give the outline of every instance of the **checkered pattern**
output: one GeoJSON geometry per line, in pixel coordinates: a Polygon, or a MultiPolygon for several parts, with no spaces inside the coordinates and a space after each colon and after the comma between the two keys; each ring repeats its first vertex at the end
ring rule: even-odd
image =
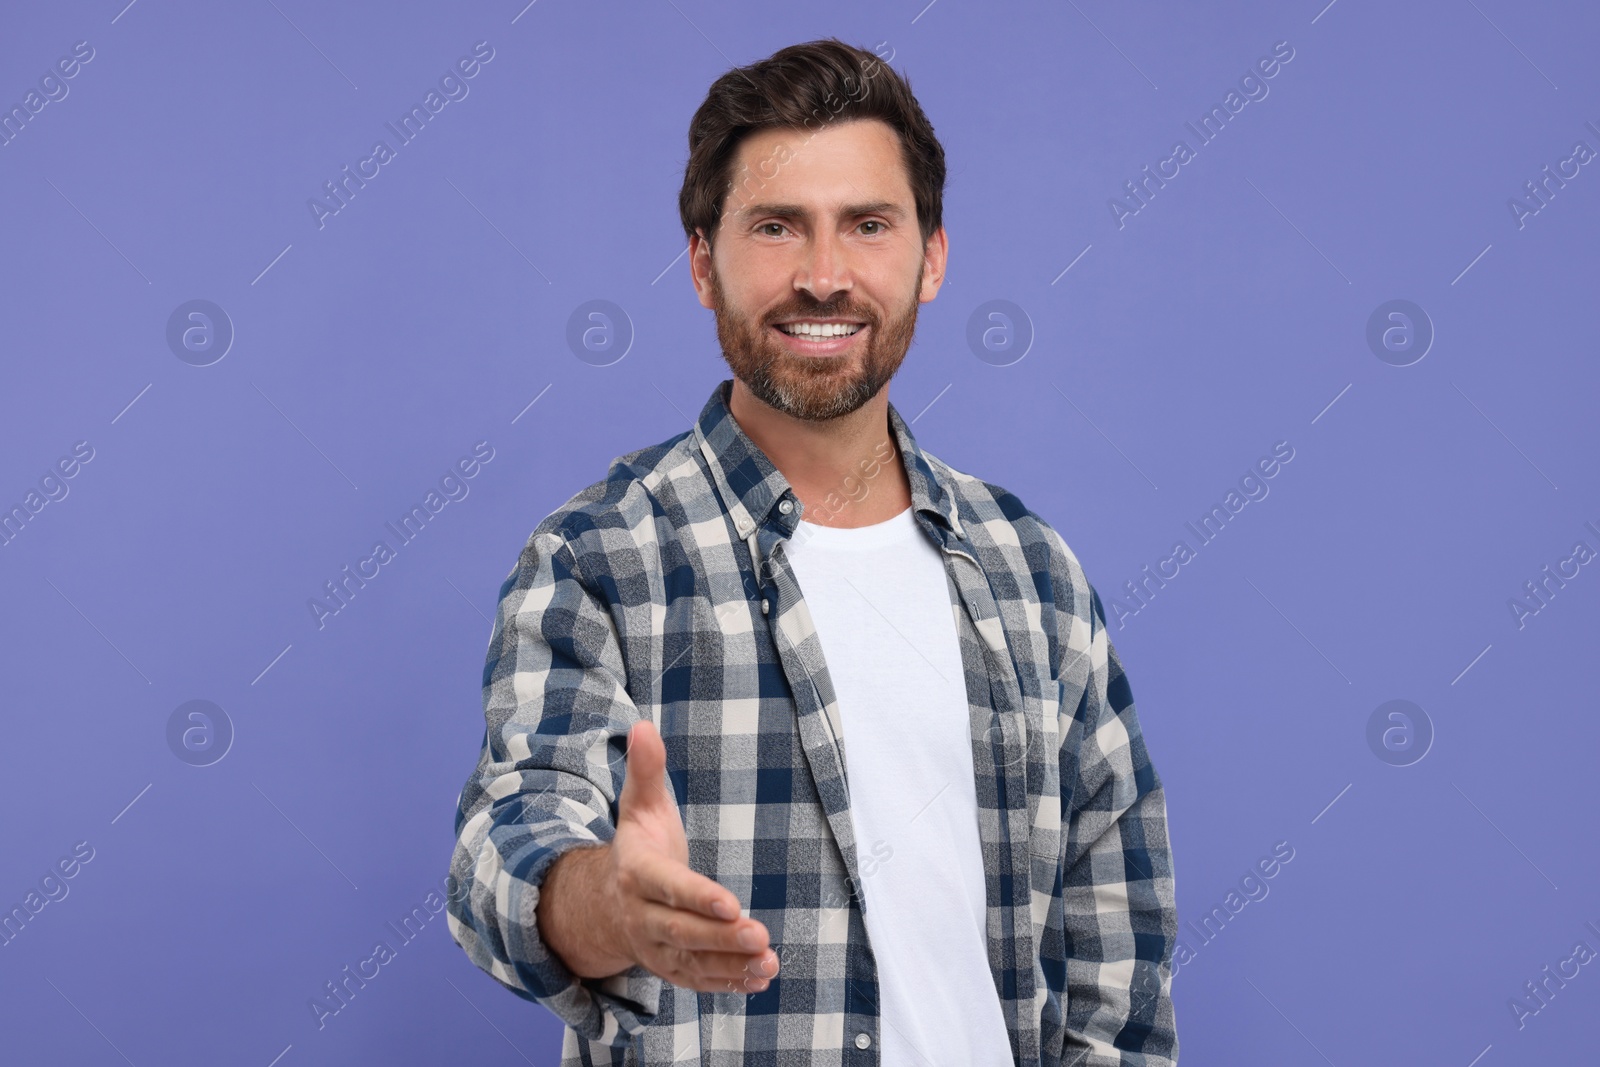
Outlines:
{"type": "MultiPolygon", "coordinates": [[[[730,416],[724,380],[690,431],[615,460],[606,479],[579,492],[535,528],[503,586],[482,678],[486,725],[482,754],[459,799],[448,928],[472,961],[517,995],[546,1005],[567,1024],[561,1066],[694,1064],[778,1067],[877,1067],[879,1054],[878,979],[863,917],[844,756],[848,741],[809,612],[783,550],[804,510],[787,481],[730,416]],[[668,780],[684,822],[691,867],[727,887],[769,930],[782,970],[762,994],[703,994],[667,983],[638,967],[604,980],[577,979],[540,941],[534,913],[548,866],[567,851],[613,837],[630,725],[648,716],[666,741],[668,780]]],[[[888,417],[901,451],[919,527],[943,551],[965,669],[987,901],[987,953],[1017,1064],[1048,1067],[1161,1067],[1177,1061],[1170,964],[1177,923],[1163,788],[1146,752],[1128,682],[1108,638],[1101,602],[1062,537],[1006,490],[956,471],[922,450],[891,404],[888,417]]]]}

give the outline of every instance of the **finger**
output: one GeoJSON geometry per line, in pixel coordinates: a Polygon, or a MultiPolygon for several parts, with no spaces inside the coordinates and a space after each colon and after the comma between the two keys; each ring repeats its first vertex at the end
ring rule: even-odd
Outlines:
{"type": "Polygon", "coordinates": [[[740,905],[737,897],[725,887],[672,858],[657,854],[642,856],[630,873],[635,891],[646,900],[677,909],[694,912],[709,918],[730,921],[740,917],[740,905]]]}
{"type": "Polygon", "coordinates": [[[675,984],[705,992],[756,992],[766,988],[777,974],[779,967],[776,955],[770,951],[757,960],[743,955],[675,949],[659,944],[642,961],[646,968],[675,984]]]}
{"type": "Polygon", "coordinates": [[[664,774],[666,759],[664,743],[653,723],[648,720],[640,720],[629,730],[623,788],[618,800],[619,816],[636,809],[642,810],[674,806],[666,803],[672,796],[667,790],[664,774]]]}
{"type": "Polygon", "coordinates": [[[756,956],[768,949],[768,933],[763,923],[752,919],[743,919],[733,922],[705,918],[693,912],[647,901],[643,917],[643,933],[648,940],[672,947],[694,951],[709,951],[756,956]]]}
{"type": "Polygon", "coordinates": [[[687,972],[662,972],[652,971],[673,985],[697,992],[716,994],[736,994],[751,995],[761,993],[769,987],[771,981],[764,979],[738,979],[702,978],[687,972]]]}

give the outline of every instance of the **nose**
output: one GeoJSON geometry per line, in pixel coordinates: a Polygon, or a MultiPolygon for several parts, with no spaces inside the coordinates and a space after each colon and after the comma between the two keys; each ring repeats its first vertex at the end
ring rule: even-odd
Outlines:
{"type": "Polygon", "coordinates": [[[849,255],[844,242],[836,232],[824,227],[815,232],[807,241],[802,261],[797,270],[794,281],[794,289],[808,291],[818,303],[824,303],[837,295],[849,292],[853,285],[848,261],[849,255]]]}

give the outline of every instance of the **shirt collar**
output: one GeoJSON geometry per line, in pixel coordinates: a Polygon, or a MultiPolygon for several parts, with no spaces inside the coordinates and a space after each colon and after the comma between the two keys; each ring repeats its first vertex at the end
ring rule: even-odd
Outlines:
{"type": "MultiPolygon", "coordinates": [[[[740,426],[728,407],[733,379],[725,379],[717,385],[700,413],[693,431],[717,489],[740,537],[748,537],[758,528],[772,521],[788,535],[793,533],[804,507],[785,477],[740,426]],[[787,514],[778,505],[785,500],[793,502],[787,514]]],[[[957,540],[965,540],[953,489],[919,448],[906,422],[890,402],[887,414],[908,480],[914,510],[926,514],[952,532],[957,540]]]]}

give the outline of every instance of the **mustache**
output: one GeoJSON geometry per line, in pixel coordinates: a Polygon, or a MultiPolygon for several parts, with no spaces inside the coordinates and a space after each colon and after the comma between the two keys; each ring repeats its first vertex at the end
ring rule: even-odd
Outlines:
{"type": "Polygon", "coordinates": [[[874,326],[878,323],[878,316],[868,308],[844,304],[822,304],[792,305],[772,312],[768,317],[768,325],[774,325],[780,321],[810,318],[824,319],[835,318],[858,320],[874,326]]]}

